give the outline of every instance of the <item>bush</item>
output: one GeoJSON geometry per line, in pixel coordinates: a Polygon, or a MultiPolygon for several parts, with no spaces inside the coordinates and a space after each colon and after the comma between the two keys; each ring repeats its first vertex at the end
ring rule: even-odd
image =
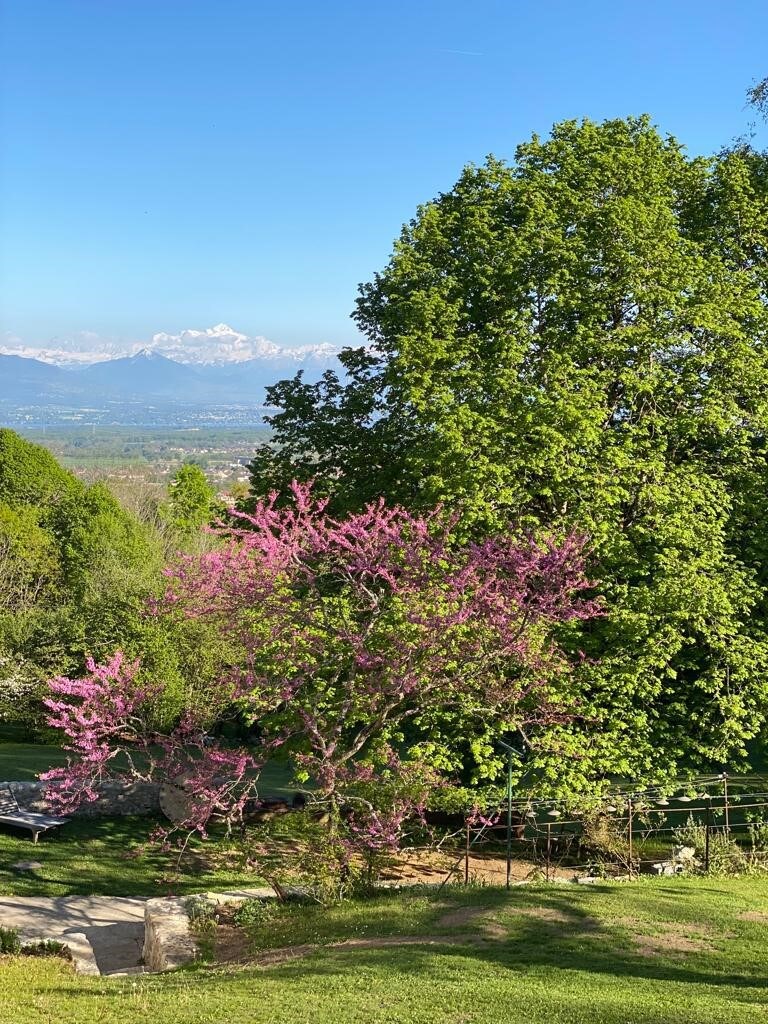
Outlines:
{"type": "Polygon", "coordinates": [[[185,909],[189,919],[191,929],[195,935],[200,959],[205,962],[211,962],[215,957],[215,937],[218,926],[215,906],[203,896],[194,895],[185,900],[185,909]]]}
{"type": "Polygon", "coordinates": [[[618,864],[629,868],[629,846],[626,830],[614,821],[599,812],[584,816],[580,846],[582,853],[587,855],[592,863],[593,869],[599,874],[603,873],[607,864],[618,864]]]}
{"type": "Polygon", "coordinates": [[[69,949],[66,944],[57,940],[47,939],[42,939],[37,941],[25,944],[21,947],[21,954],[30,956],[45,957],[52,956],[67,959],[71,959],[71,955],[69,949]]]}
{"type": "Polygon", "coordinates": [[[205,896],[193,895],[188,898],[185,902],[185,910],[192,926],[196,928],[200,928],[215,922],[215,907],[205,896]]]}
{"type": "Polygon", "coordinates": [[[768,852],[768,821],[762,820],[758,820],[749,824],[748,828],[751,846],[754,852],[759,853],[763,853],[768,852]]]}
{"type": "Polygon", "coordinates": [[[705,852],[706,840],[706,826],[699,819],[695,819],[690,813],[684,826],[682,826],[674,830],[674,839],[676,844],[680,846],[693,848],[697,855],[703,856],[705,852]]]}
{"type": "Polygon", "coordinates": [[[244,901],[238,906],[233,916],[234,923],[239,927],[246,928],[256,926],[267,922],[274,917],[276,906],[274,901],[269,902],[255,898],[251,898],[244,901]]]}
{"type": "Polygon", "coordinates": [[[720,875],[737,875],[747,871],[754,866],[749,857],[730,834],[722,832],[715,832],[710,834],[709,853],[709,873],[720,875]]]}
{"type": "Polygon", "coordinates": [[[0,953],[15,955],[20,953],[21,949],[21,941],[17,929],[0,926],[0,953]]]}

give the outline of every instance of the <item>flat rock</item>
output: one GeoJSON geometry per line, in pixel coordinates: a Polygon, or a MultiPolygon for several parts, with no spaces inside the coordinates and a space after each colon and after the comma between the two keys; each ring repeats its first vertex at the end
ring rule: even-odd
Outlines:
{"type": "Polygon", "coordinates": [[[12,869],[20,871],[35,871],[41,869],[44,865],[38,861],[20,861],[11,865],[12,869]]]}

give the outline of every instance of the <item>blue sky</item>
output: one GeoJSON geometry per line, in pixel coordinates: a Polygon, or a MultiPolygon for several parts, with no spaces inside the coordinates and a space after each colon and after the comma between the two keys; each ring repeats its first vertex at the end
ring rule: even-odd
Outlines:
{"type": "Polygon", "coordinates": [[[0,0],[2,119],[0,280],[4,329],[33,347],[85,331],[120,342],[220,323],[288,345],[356,342],[350,315],[358,285],[386,263],[393,239],[419,203],[452,186],[463,165],[489,153],[511,158],[516,143],[568,117],[603,118],[645,112],[697,153],[713,151],[746,129],[745,90],[768,72],[768,4],[766,0],[633,2],[614,0],[470,2],[267,2],[239,0],[0,0]]]}

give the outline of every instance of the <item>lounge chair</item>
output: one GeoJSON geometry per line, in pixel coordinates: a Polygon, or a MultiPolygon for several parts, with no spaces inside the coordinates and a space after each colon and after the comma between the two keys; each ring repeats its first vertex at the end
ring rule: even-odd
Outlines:
{"type": "Polygon", "coordinates": [[[33,842],[37,843],[40,833],[68,822],[68,818],[52,816],[47,814],[34,812],[21,808],[18,803],[12,790],[7,786],[2,786],[0,790],[0,823],[12,825],[30,831],[33,836],[33,842]]]}

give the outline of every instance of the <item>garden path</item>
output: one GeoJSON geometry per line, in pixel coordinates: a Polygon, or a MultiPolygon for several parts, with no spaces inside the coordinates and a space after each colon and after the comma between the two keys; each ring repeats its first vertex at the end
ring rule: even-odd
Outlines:
{"type": "Polygon", "coordinates": [[[90,944],[100,973],[104,975],[134,971],[140,967],[144,935],[144,899],[99,896],[33,897],[0,896],[0,925],[18,930],[23,941],[45,938],[66,942],[69,935],[84,935],[90,944]]]}

